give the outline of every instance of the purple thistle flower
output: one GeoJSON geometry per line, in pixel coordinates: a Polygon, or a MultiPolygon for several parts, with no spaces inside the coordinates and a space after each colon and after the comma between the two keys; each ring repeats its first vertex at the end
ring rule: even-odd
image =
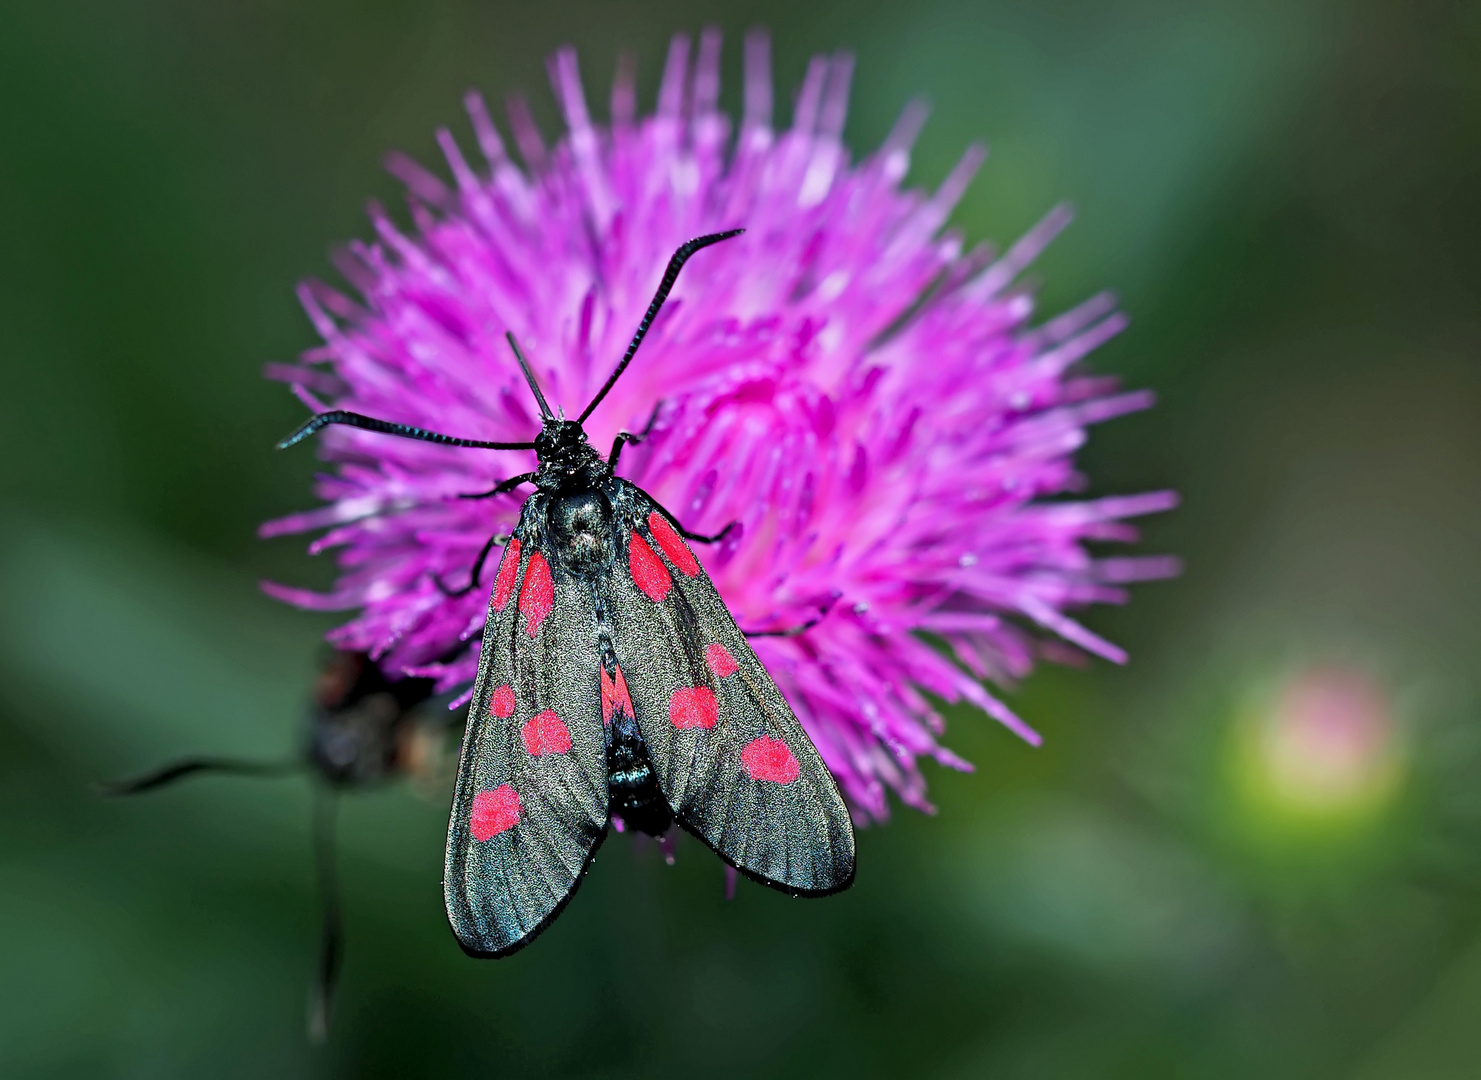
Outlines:
{"type": "MultiPolygon", "coordinates": [[[[853,61],[846,55],[812,60],[787,131],[773,130],[768,39],[755,33],[746,40],[744,116],[732,141],[730,119],[718,111],[720,35],[705,31],[693,67],[687,37],[673,38],[654,116],[637,118],[631,65],[622,65],[612,92],[610,128],[591,121],[572,49],[556,53],[549,71],[569,132],[550,148],[517,98],[509,124],[526,167],[515,166],[478,93],[465,101],[486,170],[475,170],[447,130],[437,132],[454,184],[395,154],[387,164],[406,184],[414,234],[372,206],[377,243],[352,243],[335,261],[360,298],[309,281],[299,295],[323,342],[297,365],[272,368],[315,411],[338,407],[486,441],[531,438],[540,422],[503,334],[516,334],[551,402],[575,408],[589,399],[632,334],[672,250],[691,236],[744,225],[747,233],[692,260],[633,366],[586,425],[594,446],[643,427],[658,404],[652,437],[624,453],[621,471],[698,531],[740,523],[725,543],[697,552],[743,630],[783,629],[818,620],[805,634],[753,642],[862,821],[888,815],[887,792],[927,810],[919,758],[969,768],[938,741],[943,725],[930,699],[971,702],[1034,745],[1040,737],[982,685],[1020,679],[1037,658],[1093,654],[1121,663],[1125,653],[1064,614],[1068,609],[1125,599],[1124,583],[1176,574],[1172,558],[1093,558],[1086,543],[1136,539],[1125,519],[1175,506],[1171,491],[1082,501],[1044,500],[1083,488],[1072,459],[1089,424],[1150,406],[1153,397],[1077,371],[1077,361],[1125,325],[1107,295],[1034,327],[1032,297],[1013,281],[1069,218],[1059,209],[1000,257],[942,228],[985,152],[973,146],[933,195],[900,187],[925,110],[912,104],[878,152],[853,165],[841,140],[853,61]]],[[[323,453],[338,469],[317,482],[325,506],[264,525],[264,537],[328,528],[309,550],[338,549],[343,574],[328,595],[268,584],[270,594],[309,609],[360,609],[329,637],[337,647],[372,652],[388,670],[436,677],[440,691],[470,686],[477,654],[437,661],[482,628],[490,579],[460,598],[442,591],[463,586],[486,539],[513,527],[523,495],[462,500],[534,465],[531,452],[458,450],[341,428],[324,433],[323,453]]]]}

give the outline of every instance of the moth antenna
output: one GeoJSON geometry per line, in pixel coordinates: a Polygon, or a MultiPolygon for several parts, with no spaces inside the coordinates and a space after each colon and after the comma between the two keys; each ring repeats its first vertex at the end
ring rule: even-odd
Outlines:
{"type": "Polygon", "coordinates": [[[344,410],[331,410],[312,417],[291,434],[276,444],[276,448],[281,450],[292,446],[331,424],[340,424],[367,430],[444,445],[490,449],[523,450],[534,449],[534,442],[511,443],[464,439],[408,425],[383,420],[344,410]]]}
{"type": "Polygon", "coordinates": [[[506,338],[536,399],[542,418],[547,419],[552,419],[552,412],[525,358],[520,349],[512,332],[506,331],[506,338]]]}
{"type": "Polygon", "coordinates": [[[700,249],[741,234],[745,229],[734,229],[692,239],[678,248],[670,260],[661,282],[624,356],[604,384],[578,418],[578,423],[584,424],[588,417],[611,389],[630,362],[668,296],[685,262],[700,249]]]}
{"type": "Polygon", "coordinates": [[[102,794],[115,797],[142,793],[192,775],[208,772],[258,776],[280,776],[299,771],[303,768],[302,762],[296,760],[282,761],[259,761],[209,757],[191,757],[172,762],[143,775],[120,781],[108,782],[98,785],[102,794]]]}

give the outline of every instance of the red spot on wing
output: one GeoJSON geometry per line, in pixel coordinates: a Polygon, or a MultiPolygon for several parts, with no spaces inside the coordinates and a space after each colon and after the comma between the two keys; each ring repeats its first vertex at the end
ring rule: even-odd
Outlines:
{"type": "Polygon", "coordinates": [[[572,742],[568,728],[553,710],[545,710],[526,722],[521,729],[521,738],[527,753],[533,756],[568,753],[571,748],[572,742]]]}
{"type": "Polygon", "coordinates": [[[718,720],[718,703],[712,690],[706,686],[676,688],[671,696],[669,707],[670,721],[676,729],[713,728],[718,720]]]}
{"type": "Polygon", "coordinates": [[[687,576],[694,577],[700,572],[700,567],[696,559],[680,537],[661,513],[655,511],[650,513],[648,520],[650,531],[662,551],[679,570],[687,576]]]}
{"type": "Polygon", "coordinates": [[[492,607],[497,612],[503,610],[513,594],[519,565],[521,545],[519,539],[512,539],[506,547],[500,562],[492,596],[492,607]]]}
{"type": "Polygon", "coordinates": [[[716,642],[707,646],[705,654],[706,663],[710,669],[717,677],[722,678],[734,673],[738,668],[738,664],[723,644],[716,642]]]}
{"type": "Polygon", "coordinates": [[[661,601],[668,595],[672,583],[670,575],[662,562],[640,535],[633,531],[629,549],[629,567],[632,578],[641,591],[655,602],[661,601]]]}
{"type": "Polygon", "coordinates": [[[506,684],[498,687],[493,691],[490,698],[489,709],[491,716],[499,718],[506,718],[514,714],[516,703],[516,699],[511,687],[506,684]]]}
{"type": "Polygon", "coordinates": [[[526,618],[526,630],[530,636],[534,636],[542,623],[552,610],[554,595],[553,581],[548,563],[541,552],[535,551],[530,556],[519,598],[519,610],[526,618]]]}
{"type": "Polygon", "coordinates": [[[470,820],[470,830],[477,841],[483,842],[513,827],[520,819],[522,810],[519,798],[513,787],[506,783],[492,790],[479,792],[474,797],[470,820]]]}
{"type": "Polygon", "coordinates": [[[741,752],[742,765],[751,778],[783,784],[791,783],[797,779],[800,771],[798,762],[785,742],[764,735],[749,743],[741,752]]]}
{"type": "Polygon", "coordinates": [[[604,726],[610,726],[614,715],[624,715],[632,718],[635,714],[623,673],[618,666],[615,671],[615,676],[609,676],[604,665],[600,668],[601,682],[601,695],[604,726]]]}

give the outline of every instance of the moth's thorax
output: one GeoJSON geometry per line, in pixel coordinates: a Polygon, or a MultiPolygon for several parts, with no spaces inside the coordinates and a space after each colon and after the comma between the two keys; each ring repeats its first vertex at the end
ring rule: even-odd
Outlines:
{"type": "Polygon", "coordinates": [[[548,527],[552,551],[559,565],[568,571],[580,575],[597,573],[614,558],[613,542],[612,509],[605,495],[597,490],[579,489],[554,497],[549,504],[548,527]]]}
{"type": "Polygon", "coordinates": [[[588,444],[585,432],[578,421],[547,418],[535,444],[539,467],[535,483],[542,490],[557,498],[576,489],[589,488],[600,482],[606,472],[604,459],[588,444]]]}

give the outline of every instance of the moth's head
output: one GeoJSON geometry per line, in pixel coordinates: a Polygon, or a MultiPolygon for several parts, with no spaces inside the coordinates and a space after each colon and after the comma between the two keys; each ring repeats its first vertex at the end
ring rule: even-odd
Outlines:
{"type": "Polygon", "coordinates": [[[542,461],[564,457],[584,446],[587,438],[582,426],[578,421],[548,416],[543,419],[542,429],[535,439],[535,448],[538,456],[542,461]]]}

